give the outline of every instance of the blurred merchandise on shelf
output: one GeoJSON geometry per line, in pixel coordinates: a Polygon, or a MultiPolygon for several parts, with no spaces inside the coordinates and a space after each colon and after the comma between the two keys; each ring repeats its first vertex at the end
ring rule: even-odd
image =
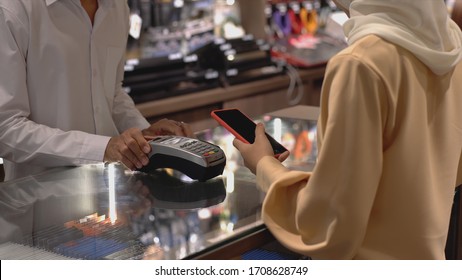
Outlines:
{"type": "Polygon", "coordinates": [[[302,35],[297,38],[284,38],[277,41],[273,44],[271,52],[273,58],[278,58],[294,66],[301,68],[308,68],[326,64],[329,59],[340,51],[346,47],[346,43],[343,41],[321,33],[319,33],[315,36],[307,36],[302,35]]]}
{"type": "MultiPolygon", "coordinates": [[[[280,0],[267,0],[265,11],[266,19],[266,32],[268,37],[268,41],[272,43],[272,56],[300,68],[308,68],[324,64],[334,55],[344,48],[346,44],[343,36],[338,35],[338,31],[332,23],[332,15],[339,13],[344,14],[343,12],[339,12],[333,1],[309,0],[300,1],[280,0]]],[[[340,26],[340,32],[344,33],[340,26]]]]}
{"type": "Polygon", "coordinates": [[[184,56],[178,53],[163,57],[146,58],[141,60],[137,59],[127,60],[125,67],[125,76],[123,86],[127,92],[136,103],[146,102],[152,100],[175,96],[199,91],[214,88],[219,86],[218,78],[220,77],[216,70],[209,68],[200,68],[198,62],[198,58],[195,54],[184,56]]]}
{"type": "Polygon", "coordinates": [[[220,73],[223,86],[232,85],[267,78],[284,73],[284,68],[273,62],[270,51],[270,46],[265,42],[261,40],[255,40],[252,35],[247,35],[241,38],[227,40],[223,39],[217,39],[213,42],[196,51],[201,67],[208,68],[217,69],[220,73]]]}
{"type": "Polygon", "coordinates": [[[127,49],[127,58],[123,86],[129,95],[138,103],[211,89],[221,86],[219,79],[224,66],[220,68],[205,66],[198,62],[198,55],[209,56],[200,50],[209,46],[218,44],[217,38],[238,38],[244,36],[244,31],[239,26],[239,16],[235,1],[207,0],[129,0],[128,2],[131,12],[131,20],[132,24],[127,49]]]}
{"type": "MultiPolygon", "coordinates": [[[[332,36],[334,31],[338,33],[338,28],[331,19],[337,10],[332,0],[260,0],[263,8],[266,3],[265,11],[261,10],[261,15],[266,12],[266,24],[262,18],[261,26],[266,28],[266,38],[256,39],[242,27],[240,13],[247,2],[231,0],[128,0],[131,11],[131,27],[127,50],[123,87],[137,104],[169,97],[198,92],[210,89],[229,86],[286,74],[290,77],[291,84],[295,83],[299,85],[299,97],[303,90],[295,68],[306,68],[324,65],[332,56],[345,47],[344,37],[332,36]]],[[[288,91],[294,91],[292,85],[288,91]]]]}
{"type": "Polygon", "coordinates": [[[240,16],[239,8],[239,4],[234,0],[216,0],[214,8],[214,17],[215,33],[217,37],[227,39],[232,39],[241,38],[245,35],[245,31],[242,27],[240,16]]]}
{"type": "Polygon", "coordinates": [[[246,35],[241,38],[228,40],[222,39],[216,39],[186,56],[179,54],[172,54],[167,57],[148,58],[140,60],[136,59],[127,60],[125,67],[125,77],[123,86],[136,103],[146,102],[152,100],[192,93],[221,86],[225,87],[231,85],[267,78],[283,74],[286,69],[281,65],[274,62],[270,51],[271,47],[263,40],[255,40],[252,35],[246,35]]]}
{"type": "Polygon", "coordinates": [[[267,33],[269,37],[280,38],[305,34],[314,35],[323,24],[324,16],[319,16],[325,14],[326,9],[330,10],[330,6],[323,3],[319,0],[312,0],[298,1],[288,0],[284,1],[278,0],[267,0],[265,11],[267,21],[266,24],[267,33]]]}
{"type": "Polygon", "coordinates": [[[131,11],[132,22],[138,22],[141,18],[141,24],[137,24],[139,28],[138,32],[131,33],[127,48],[127,57],[140,59],[166,56],[179,53],[186,55],[203,46],[211,42],[217,37],[228,39],[238,38],[244,36],[244,31],[240,25],[240,19],[237,3],[233,0],[127,0],[131,11]]]}

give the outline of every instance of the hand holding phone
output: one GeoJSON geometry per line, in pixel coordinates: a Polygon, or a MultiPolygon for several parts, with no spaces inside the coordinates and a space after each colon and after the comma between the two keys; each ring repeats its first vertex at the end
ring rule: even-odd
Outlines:
{"type": "MultiPolygon", "coordinates": [[[[233,108],[231,109],[223,109],[215,110],[211,112],[211,116],[221,125],[234,135],[238,139],[245,143],[254,143],[255,139],[255,134],[256,124],[248,117],[238,109],[233,108]]],[[[279,157],[283,153],[287,151],[287,149],[279,143],[272,137],[266,133],[266,137],[267,137],[273,149],[275,157],[279,157]]]]}

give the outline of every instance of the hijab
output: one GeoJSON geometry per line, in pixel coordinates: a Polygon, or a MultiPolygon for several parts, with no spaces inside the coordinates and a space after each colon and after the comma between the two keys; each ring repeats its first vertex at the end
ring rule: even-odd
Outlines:
{"type": "Polygon", "coordinates": [[[462,57],[462,32],[456,23],[450,19],[444,0],[335,0],[337,4],[349,13],[350,17],[343,26],[349,45],[368,35],[374,34],[411,52],[437,75],[442,75],[452,70],[462,57]]]}

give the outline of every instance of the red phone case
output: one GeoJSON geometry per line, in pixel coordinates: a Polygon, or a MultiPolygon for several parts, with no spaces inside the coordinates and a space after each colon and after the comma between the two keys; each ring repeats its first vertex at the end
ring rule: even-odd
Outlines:
{"type": "MultiPolygon", "coordinates": [[[[238,139],[245,143],[250,143],[246,139],[235,130],[217,115],[215,112],[219,112],[235,110],[240,112],[239,113],[241,114],[252,123],[256,126],[256,123],[250,118],[245,114],[238,109],[234,108],[229,108],[225,109],[221,109],[213,110],[211,113],[212,118],[213,118],[221,125],[225,128],[231,133],[238,139]]],[[[283,152],[288,151],[287,148],[286,148],[279,143],[272,137],[268,134],[266,132],[266,135],[268,139],[273,147],[273,151],[274,153],[276,158],[280,156],[283,152]],[[274,145],[272,144],[277,145],[278,149],[276,149],[274,145]]]]}
{"type": "MultiPolygon", "coordinates": [[[[213,110],[211,113],[212,118],[214,118],[217,122],[231,133],[238,139],[243,142],[246,143],[251,144],[236,131],[225,122],[218,116],[215,113],[215,111],[237,110],[239,109],[234,108],[229,108],[227,109],[223,109],[213,110]]],[[[251,119],[246,115],[242,112],[241,113],[245,116],[252,122],[254,121],[251,119]]]]}

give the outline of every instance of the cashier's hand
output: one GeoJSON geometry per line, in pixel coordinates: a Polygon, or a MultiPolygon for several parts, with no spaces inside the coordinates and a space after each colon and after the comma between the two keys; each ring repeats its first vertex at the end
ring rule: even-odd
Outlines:
{"type": "Polygon", "coordinates": [[[128,169],[134,170],[137,168],[141,168],[149,163],[149,160],[147,154],[150,152],[151,148],[140,129],[136,128],[130,128],[118,136],[112,137],[109,141],[105,151],[104,158],[104,162],[120,162],[124,164],[128,169]]]}
{"type": "Polygon", "coordinates": [[[147,138],[156,136],[161,135],[171,135],[184,136],[194,138],[193,131],[187,123],[167,119],[163,119],[153,124],[148,128],[142,131],[143,135],[147,138]]]}
{"type": "MultiPolygon", "coordinates": [[[[256,174],[256,168],[259,162],[263,157],[268,156],[275,157],[272,147],[265,134],[265,129],[262,123],[258,123],[256,127],[255,134],[256,135],[255,140],[253,144],[248,144],[241,141],[237,138],[233,140],[233,144],[239,151],[243,157],[245,166],[250,169],[252,173],[256,174]]],[[[280,155],[277,159],[281,162],[288,158],[290,152],[286,151],[280,155]]]]}
{"type": "Polygon", "coordinates": [[[148,142],[149,138],[159,135],[172,135],[194,137],[194,135],[189,125],[185,123],[166,119],[162,119],[144,130],[140,130],[137,128],[131,128],[125,131],[120,135],[111,138],[105,150],[104,159],[105,162],[121,162],[128,168],[132,170],[139,169],[145,166],[149,163],[149,159],[147,155],[151,152],[151,148],[148,142]]]}

